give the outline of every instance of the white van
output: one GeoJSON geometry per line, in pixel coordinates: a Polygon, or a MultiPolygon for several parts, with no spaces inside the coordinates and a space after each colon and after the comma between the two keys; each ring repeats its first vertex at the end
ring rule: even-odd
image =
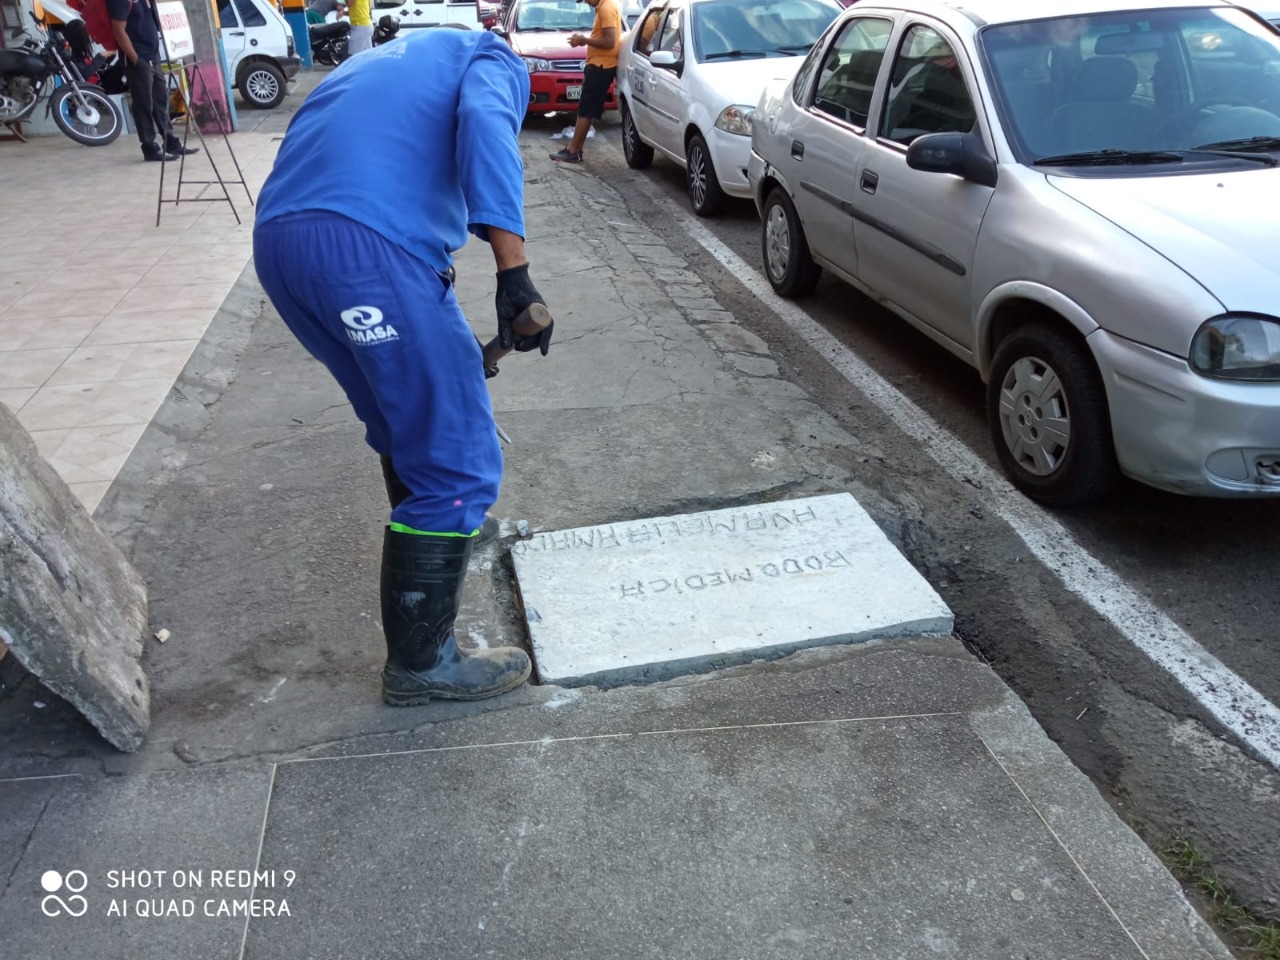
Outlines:
{"type": "Polygon", "coordinates": [[[292,32],[285,18],[271,0],[218,0],[218,13],[228,75],[246,105],[256,109],[269,109],[278,105],[288,93],[289,83],[297,74],[300,67],[292,32]]]}
{"type": "MultiPolygon", "coordinates": [[[[390,14],[398,19],[401,30],[452,24],[458,24],[473,30],[482,30],[481,15],[481,5],[475,0],[373,0],[373,18],[376,23],[379,16],[390,14]]],[[[498,1],[494,0],[493,7],[498,1]]]]}

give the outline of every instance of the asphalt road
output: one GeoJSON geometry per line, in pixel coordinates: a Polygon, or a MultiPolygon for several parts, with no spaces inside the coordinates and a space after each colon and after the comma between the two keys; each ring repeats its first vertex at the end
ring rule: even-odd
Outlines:
{"type": "MultiPolygon", "coordinates": [[[[607,182],[708,284],[745,325],[769,342],[787,374],[854,434],[883,453],[856,477],[892,505],[872,513],[957,612],[957,631],[1023,698],[1043,726],[1152,846],[1183,834],[1208,855],[1211,864],[1252,908],[1280,920],[1280,774],[1218,723],[1201,704],[1106,621],[1040,566],[1012,530],[981,508],[981,493],[942,473],[931,459],[700,245],[685,227],[652,197],[667,197],[687,211],[682,170],[659,157],[648,171],[630,171],[622,159],[615,116],[606,118],[581,173],[607,182]]],[[[1280,590],[1276,589],[1280,502],[1187,499],[1126,482],[1108,502],[1088,509],[1054,514],[1077,541],[1271,702],[1280,705],[1280,590]]],[[[815,293],[800,304],[808,315],[999,473],[985,421],[983,385],[976,372],[843,283],[825,276],[815,293]]],[[[698,222],[759,273],[760,226],[753,204],[742,200],[717,219],[698,222]]],[[[524,135],[559,147],[547,137],[569,121],[537,118],[527,121],[524,135]]]]}

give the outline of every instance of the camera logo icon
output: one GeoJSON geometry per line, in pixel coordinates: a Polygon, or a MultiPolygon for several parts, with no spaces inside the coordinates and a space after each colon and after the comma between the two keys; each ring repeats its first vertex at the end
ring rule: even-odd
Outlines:
{"type": "Polygon", "coordinates": [[[47,894],[41,901],[41,912],[48,917],[56,917],[64,915],[75,917],[83,916],[88,910],[86,899],[79,894],[87,888],[87,876],[82,870],[72,870],[64,875],[56,870],[48,870],[41,875],[40,886],[47,894]],[[69,895],[64,899],[59,892],[65,892],[69,895]]]}

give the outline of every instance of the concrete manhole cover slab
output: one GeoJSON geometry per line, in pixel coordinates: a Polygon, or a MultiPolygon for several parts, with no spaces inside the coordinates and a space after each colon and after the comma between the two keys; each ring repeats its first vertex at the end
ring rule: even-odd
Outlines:
{"type": "Polygon", "coordinates": [[[851,494],[840,494],[537,534],[512,546],[512,552],[540,678],[545,682],[576,684],[655,680],[812,646],[906,635],[950,633],[954,618],[942,599],[891,543],[851,494]]]}

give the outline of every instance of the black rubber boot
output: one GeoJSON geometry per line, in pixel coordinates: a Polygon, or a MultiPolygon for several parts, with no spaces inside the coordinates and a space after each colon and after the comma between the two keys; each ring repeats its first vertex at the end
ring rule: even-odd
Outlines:
{"type": "Polygon", "coordinates": [[[393,467],[391,458],[387,456],[380,456],[380,461],[390,507],[394,509],[405,499],[409,496],[410,492],[406,485],[401,480],[393,467]]]}
{"type": "Polygon", "coordinates": [[[453,630],[462,595],[463,582],[475,539],[401,533],[387,528],[384,542],[381,596],[383,626],[387,644],[387,662],[383,672],[383,695],[385,702],[396,707],[425,704],[432,698],[479,700],[518,688],[531,673],[530,659],[524,652],[512,646],[466,653],[457,646],[453,630]]]}
{"type": "MultiPolygon", "coordinates": [[[[381,456],[380,460],[390,506],[393,510],[405,499],[409,496],[410,491],[399,477],[394,468],[390,457],[381,456]]],[[[477,535],[472,541],[477,545],[487,544],[497,538],[500,528],[498,521],[490,516],[486,516],[477,535]]]]}

